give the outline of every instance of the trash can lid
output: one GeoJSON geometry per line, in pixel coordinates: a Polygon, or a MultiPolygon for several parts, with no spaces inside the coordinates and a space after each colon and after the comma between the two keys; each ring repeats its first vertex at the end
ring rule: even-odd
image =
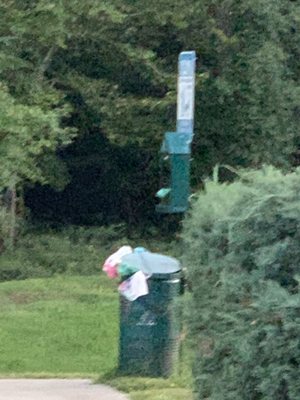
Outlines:
{"type": "MultiPolygon", "coordinates": [[[[181,266],[178,260],[172,257],[159,254],[160,253],[153,253],[146,251],[148,252],[135,253],[129,254],[122,257],[122,262],[126,262],[132,266],[137,268],[146,274],[153,275],[157,274],[162,275],[166,275],[171,274],[181,271],[181,266]]],[[[168,276],[164,277],[168,279],[168,276]]],[[[163,278],[163,276],[160,277],[163,278]]]]}

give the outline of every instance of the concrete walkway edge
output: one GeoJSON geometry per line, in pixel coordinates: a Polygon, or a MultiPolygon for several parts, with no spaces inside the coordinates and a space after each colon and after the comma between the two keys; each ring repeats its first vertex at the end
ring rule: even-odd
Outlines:
{"type": "Polygon", "coordinates": [[[87,379],[0,379],[0,400],[129,400],[129,397],[106,385],[98,384],[93,384],[91,380],[87,379]]]}

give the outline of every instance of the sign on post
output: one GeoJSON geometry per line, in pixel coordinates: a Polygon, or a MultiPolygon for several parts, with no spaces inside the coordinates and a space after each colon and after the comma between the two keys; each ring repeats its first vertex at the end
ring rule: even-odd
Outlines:
{"type": "Polygon", "coordinates": [[[177,133],[189,133],[192,141],[194,122],[194,108],[195,86],[195,77],[196,59],[196,55],[195,51],[188,51],[184,52],[181,52],[179,56],[179,64],[178,87],[177,110],[177,133]]]}
{"type": "Polygon", "coordinates": [[[183,213],[189,208],[190,184],[190,163],[191,145],[193,137],[194,123],[194,107],[195,87],[196,51],[186,51],[180,53],[179,58],[178,88],[177,105],[177,125],[176,132],[166,132],[161,150],[162,153],[167,153],[170,164],[170,173],[168,187],[161,188],[155,195],[161,199],[161,203],[156,206],[156,210],[161,213],[183,213]]]}

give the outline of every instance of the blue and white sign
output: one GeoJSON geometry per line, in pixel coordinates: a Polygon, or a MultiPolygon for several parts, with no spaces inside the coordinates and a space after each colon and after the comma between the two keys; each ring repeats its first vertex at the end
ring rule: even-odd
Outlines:
{"type": "Polygon", "coordinates": [[[180,53],[179,58],[179,66],[178,87],[177,110],[177,132],[188,133],[192,136],[193,135],[194,121],[194,108],[195,86],[195,77],[196,59],[196,55],[195,51],[188,51],[180,53]]]}

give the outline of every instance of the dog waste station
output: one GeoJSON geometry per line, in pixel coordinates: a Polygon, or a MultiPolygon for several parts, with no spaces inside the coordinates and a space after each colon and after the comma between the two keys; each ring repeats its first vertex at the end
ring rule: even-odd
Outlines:
{"type": "MultiPolygon", "coordinates": [[[[180,323],[175,314],[175,305],[178,298],[183,292],[183,283],[182,268],[179,261],[173,257],[151,252],[141,247],[133,249],[129,246],[124,246],[106,259],[103,269],[109,277],[119,279],[120,307],[119,371],[125,375],[138,375],[158,377],[168,377],[173,372],[179,352],[180,323]]],[[[188,209],[190,192],[190,168],[191,146],[193,136],[194,112],[195,73],[196,55],[194,51],[180,52],[179,61],[177,115],[176,132],[166,132],[164,138],[161,149],[162,162],[168,164],[167,173],[164,177],[164,187],[160,188],[156,194],[161,203],[156,206],[156,212],[164,214],[183,213],[188,209]]]]}

